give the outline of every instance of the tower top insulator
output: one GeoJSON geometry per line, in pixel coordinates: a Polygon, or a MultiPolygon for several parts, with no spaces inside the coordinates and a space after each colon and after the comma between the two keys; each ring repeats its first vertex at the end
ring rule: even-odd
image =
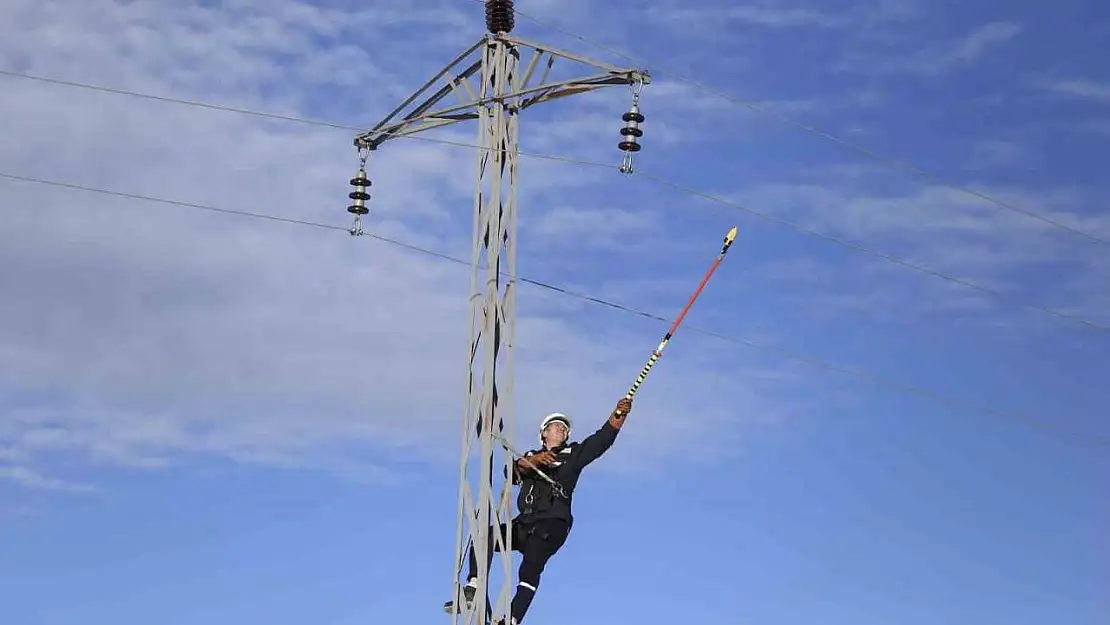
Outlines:
{"type": "Polygon", "coordinates": [[[485,0],[486,25],[488,30],[492,34],[505,33],[509,33],[513,30],[515,23],[514,3],[513,0],[485,0]]]}

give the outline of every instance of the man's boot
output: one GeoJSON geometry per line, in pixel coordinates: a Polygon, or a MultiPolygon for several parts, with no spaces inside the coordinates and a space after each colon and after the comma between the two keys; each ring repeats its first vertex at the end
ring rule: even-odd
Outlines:
{"type": "MultiPolygon", "coordinates": [[[[463,599],[465,602],[467,609],[471,609],[473,605],[473,601],[476,594],[477,586],[477,579],[471,579],[461,588],[463,599]]],[[[444,611],[449,614],[453,612],[457,613],[461,613],[461,609],[458,608],[456,601],[452,600],[444,603],[444,611]]]]}

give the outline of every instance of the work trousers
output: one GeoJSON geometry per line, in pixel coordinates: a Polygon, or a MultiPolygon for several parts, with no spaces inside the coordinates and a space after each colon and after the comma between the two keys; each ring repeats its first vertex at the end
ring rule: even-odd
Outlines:
{"type": "MultiPolygon", "coordinates": [[[[518,572],[518,585],[511,604],[510,614],[518,624],[522,622],[538,588],[541,575],[548,561],[564,544],[569,534],[569,523],[560,519],[540,519],[526,523],[513,523],[512,549],[523,556],[518,572]]],[[[478,575],[478,565],[472,545],[469,551],[469,579],[476,579],[478,575]]],[[[487,563],[487,571],[492,561],[494,552],[501,549],[494,539],[493,529],[491,526],[487,563]]],[[[506,537],[506,524],[500,524],[499,536],[506,537]]]]}

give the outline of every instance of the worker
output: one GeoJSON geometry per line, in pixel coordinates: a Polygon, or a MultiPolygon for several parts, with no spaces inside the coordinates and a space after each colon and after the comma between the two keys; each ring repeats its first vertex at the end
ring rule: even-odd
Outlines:
{"type": "MultiPolygon", "coordinates": [[[[630,398],[621,398],[605,424],[580,442],[568,442],[572,431],[572,421],[566,414],[556,413],[545,416],[540,425],[540,448],[528,452],[514,463],[512,481],[521,488],[517,498],[518,515],[512,521],[512,549],[524,555],[518,571],[518,585],[510,607],[511,625],[520,625],[536,593],[542,573],[548,561],[565,544],[574,520],[571,503],[574,490],[583,469],[597,459],[611,447],[632,407],[630,398]],[[560,485],[563,493],[540,475],[533,466],[560,485]]],[[[467,583],[462,587],[463,597],[469,608],[477,591],[478,567],[472,544],[469,550],[469,571],[467,583]]],[[[488,571],[494,551],[499,549],[491,527],[487,560],[488,571]]],[[[449,613],[455,610],[455,601],[448,601],[443,608],[449,613]]],[[[501,540],[506,540],[506,524],[500,524],[501,540]]]]}

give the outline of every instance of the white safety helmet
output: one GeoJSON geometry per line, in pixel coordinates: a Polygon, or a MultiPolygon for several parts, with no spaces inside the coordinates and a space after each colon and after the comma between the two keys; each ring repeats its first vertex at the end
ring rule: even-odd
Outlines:
{"type": "Polygon", "coordinates": [[[540,424],[539,433],[540,443],[543,444],[543,432],[550,423],[557,421],[563,423],[567,431],[567,439],[569,440],[572,428],[572,421],[568,416],[562,413],[551,413],[544,418],[540,424]]]}

